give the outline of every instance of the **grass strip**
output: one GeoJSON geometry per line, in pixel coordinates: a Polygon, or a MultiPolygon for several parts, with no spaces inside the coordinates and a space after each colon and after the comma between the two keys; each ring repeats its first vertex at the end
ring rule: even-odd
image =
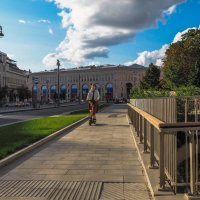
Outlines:
{"type": "Polygon", "coordinates": [[[18,150],[23,148],[49,135],[65,127],[70,125],[79,120],[87,116],[87,115],[83,113],[81,114],[61,115],[34,119],[29,121],[16,123],[16,124],[0,127],[0,159],[2,159],[18,150]]]}

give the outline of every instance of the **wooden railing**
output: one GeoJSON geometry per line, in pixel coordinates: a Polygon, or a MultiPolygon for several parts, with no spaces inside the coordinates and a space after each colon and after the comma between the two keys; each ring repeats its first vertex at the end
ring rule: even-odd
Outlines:
{"type": "MultiPolygon", "coordinates": [[[[190,109],[190,112],[197,116],[194,116],[195,122],[178,122],[173,119],[177,119],[177,99],[170,98],[169,100],[160,98],[161,99],[156,99],[156,103],[148,99],[132,100],[130,104],[128,104],[128,115],[136,131],[141,143],[143,143],[144,148],[144,152],[150,152],[149,164],[151,168],[159,168],[160,180],[160,188],[165,188],[167,182],[169,183],[175,194],[178,192],[185,192],[192,195],[198,195],[199,193],[200,180],[199,163],[199,139],[200,123],[198,119],[199,111],[194,106],[194,110],[190,109]],[[170,117],[163,113],[159,114],[159,112],[166,112],[170,115],[170,117]],[[164,103],[165,108],[162,108],[162,103],[158,104],[159,101],[164,103]],[[152,107],[148,109],[148,105],[152,107]],[[166,109],[170,107],[170,111],[166,109]],[[169,101],[169,104],[165,103],[169,101]],[[158,113],[160,117],[158,119],[158,113]],[[162,118],[163,116],[167,117],[162,118]]],[[[183,108],[185,109],[188,117],[187,105],[184,102],[183,108]]],[[[193,102],[196,102],[195,98],[193,102]]]]}

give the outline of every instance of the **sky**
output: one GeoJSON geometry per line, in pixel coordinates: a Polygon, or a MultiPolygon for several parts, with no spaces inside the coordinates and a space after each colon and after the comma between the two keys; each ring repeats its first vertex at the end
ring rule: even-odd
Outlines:
{"type": "Polygon", "coordinates": [[[181,35],[191,28],[199,28],[200,22],[200,0],[167,0],[163,1],[157,0],[113,0],[48,0],[0,0],[0,25],[3,27],[4,37],[0,39],[0,51],[7,53],[9,57],[15,60],[20,68],[34,72],[52,69],[56,67],[56,60],[60,59],[63,68],[70,68],[75,66],[109,64],[123,64],[130,65],[136,63],[142,65],[147,66],[152,62],[158,65],[162,65],[162,60],[169,45],[174,42],[181,40],[181,35]]]}

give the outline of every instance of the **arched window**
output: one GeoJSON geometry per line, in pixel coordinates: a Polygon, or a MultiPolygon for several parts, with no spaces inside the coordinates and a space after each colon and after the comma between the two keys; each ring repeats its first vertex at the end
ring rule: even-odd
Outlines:
{"type": "Polygon", "coordinates": [[[33,94],[37,94],[38,92],[38,87],[39,86],[35,85],[33,87],[33,94]]]}
{"type": "Polygon", "coordinates": [[[108,100],[112,100],[113,98],[113,85],[110,83],[106,85],[106,99],[108,100]]]}
{"type": "Polygon", "coordinates": [[[51,95],[52,94],[56,93],[56,86],[54,85],[52,85],[50,91],[51,91],[51,95]]]}
{"type": "Polygon", "coordinates": [[[96,88],[98,89],[99,93],[101,93],[101,89],[100,84],[96,83],[96,88]]]}
{"type": "Polygon", "coordinates": [[[77,98],[78,90],[78,88],[76,84],[73,84],[71,87],[71,99],[74,100],[77,98]]]}
{"type": "Polygon", "coordinates": [[[67,92],[67,88],[66,85],[62,85],[61,88],[61,93],[66,93],[67,92]]]}
{"type": "Polygon", "coordinates": [[[63,84],[60,89],[60,98],[63,100],[67,99],[66,98],[67,89],[66,85],[63,84]]]}
{"type": "Polygon", "coordinates": [[[47,93],[47,86],[45,85],[44,84],[41,88],[43,96],[44,95],[48,94],[47,93]]]}
{"type": "Polygon", "coordinates": [[[89,91],[89,86],[86,84],[85,83],[82,87],[82,99],[85,100],[86,100],[87,95],[89,91]]]}

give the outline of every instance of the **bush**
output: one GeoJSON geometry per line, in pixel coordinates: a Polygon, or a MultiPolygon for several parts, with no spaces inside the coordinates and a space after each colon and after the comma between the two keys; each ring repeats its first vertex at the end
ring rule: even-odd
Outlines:
{"type": "Polygon", "coordinates": [[[159,97],[165,97],[170,96],[170,91],[166,90],[156,90],[152,88],[148,89],[135,88],[132,92],[131,95],[131,97],[135,99],[144,98],[159,97]]]}
{"type": "Polygon", "coordinates": [[[200,95],[200,88],[196,86],[192,85],[188,86],[182,86],[175,89],[176,95],[177,96],[195,96],[200,95]]]}
{"type": "Polygon", "coordinates": [[[136,99],[144,98],[161,97],[178,96],[195,96],[200,95],[200,88],[192,85],[188,86],[183,86],[176,88],[175,87],[172,91],[165,89],[163,89],[157,90],[153,88],[147,89],[143,89],[139,87],[134,89],[133,90],[131,93],[131,98],[136,99]]]}

